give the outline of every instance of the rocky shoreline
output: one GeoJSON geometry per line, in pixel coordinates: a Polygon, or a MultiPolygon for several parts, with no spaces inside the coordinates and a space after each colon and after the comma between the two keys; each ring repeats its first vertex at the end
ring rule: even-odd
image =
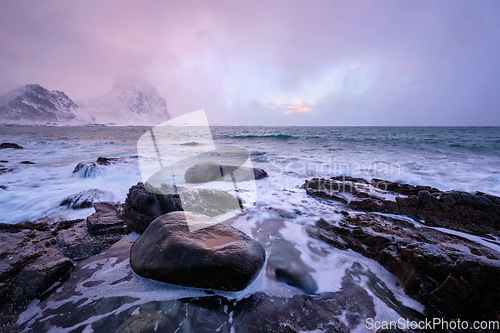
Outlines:
{"type": "MultiPolygon", "coordinates": [[[[327,201],[331,200],[344,203],[343,220],[330,220],[326,217],[305,228],[309,236],[325,242],[338,249],[355,251],[366,257],[376,261],[397,278],[407,294],[425,306],[423,315],[409,308],[399,315],[409,318],[442,317],[469,320],[500,320],[500,198],[482,193],[444,192],[434,188],[389,182],[378,179],[367,180],[349,177],[335,177],[328,179],[313,179],[305,181],[303,187],[308,195],[327,201]]],[[[35,299],[45,299],[79,269],[79,261],[98,255],[132,232],[145,235],[155,220],[148,238],[158,234],[167,227],[158,225],[161,218],[165,225],[173,226],[172,217],[183,209],[177,196],[147,189],[148,184],[139,183],[131,187],[124,203],[89,201],[81,207],[94,206],[96,212],[83,220],[64,221],[53,224],[46,223],[0,224],[0,332],[10,332],[21,328],[16,324],[18,315],[35,299]]],[[[352,284],[347,277],[372,274],[355,265],[346,274],[341,292],[316,294],[317,286],[303,264],[287,265],[288,259],[274,256],[271,252],[266,268],[267,274],[279,281],[302,290],[303,294],[287,299],[257,294],[237,305],[226,304],[237,313],[243,313],[235,322],[234,327],[243,332],[269,331],[290,332],[319,329],[329,332],[348,332],[349,328],[336,319],[346,308],[351,313],[353,325],[374,314],[373,305],[365,309],[359,300],[367,297],[366,291],[352,284]],[[281,322],[273,322],[267,318],[282,318],[281,322]],[[300,320],[290,320],[291,314],[300,320]]],[[[218,233],[216,238],[227,237],[225,244],[232,249],[223,257],[229,262],[226,278],[212,282],[208,277],[221,270],[222,264],[216,267],[208,268],[201,284],[197,280],[197,267],[168,267],[181,275],[190,274],[184,285],[213,289],[241,290],[249,284],[264,264],[263,249],[258,242],[223,224],[218,224],[208,232],[218,233]],[[237,253],[238,244],[246,244],[236,258],[241,258],[253,251],[254,268],[227,284],[232,277],[230,271],[238,264],[229,255],[237,253]]],[[[142,255],[130,262],[136,273],[148,277],[154,277],[159,268],[141,256],[147,256],[147,245],[137,251],[142,255]]],[[[198,240],[176,238],[176,242],[171,242],[175,235],[164,236],[170,248],[198,249],[196,242],[206,243],[206,234],[201,233],[198,240]]],[[[112,158],[75,168],[75,173],[85,176],[98,165],[115,162],[112,158]]],[[[207,298],[206,308],[216,307],[215,313],[220,313],[226,301],[216,296],[207,298]]],[[[197,256],[206,256],[196,251],[192,253],[194,264],[197,256]]],[[[210,253],[220,253],[220,244],[208,244],[219,250],[210,253]]],[[[203,301],[192,299],[184,304],[196,304],[203,301]]],[[[396,300],[388,297],[387,304],[395,304],[396,300]]],[[[193,198],[207,194],[196,192],[193,198]]],[[[180,278],[173,283],[183,284],[180,278]]],[[[375,284],[372,288],[384,288],[375,284]]]]}
{"type": "Polygon", "coordinates": [[[351,249],[378,262],[396,276],[408,294],[426,306],[426,314],[430,317],[442,316],[472,320],[488,320],[500,318],[500,257],[498,237],[500,230],[499,218],[500,208],[500,198],[480,193],[471,194],[457,191],[443,192],[433,188],[385,182],[377,179],[370,181],[347,177],[336,177],[329,179],[315,179],[305,182],[303,186],[309,195],[335,200],[343,200],[352,211],[340,222],[331,222],[321,219],[312,227],[308,227],[308,234],[341,249],[351,249]],[[457,231],[486,236],[482,244],[473,241],[463,233],[444,232],[436,227],[444,227],[457,231]],[[393,200],[387,199],[388,194],[401,194],[405,196],[393,196],[393,200]],[[345,200],[345,194],[351,194],[350,198],[345,200]],[[492,246],[487,246],[489,239],[492,246]]]}

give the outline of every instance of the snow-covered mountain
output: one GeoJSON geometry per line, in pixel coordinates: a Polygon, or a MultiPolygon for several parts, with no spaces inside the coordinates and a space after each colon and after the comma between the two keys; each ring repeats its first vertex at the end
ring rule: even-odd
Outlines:
{"type": "Polygon", "coordinates": [[[135,79],[122,79],[117,82],[109,92],[100,97],[85,101],[78,102],[78,105],[64,93],[59,91],[50,91],[36,84],[30,84],[8,93],[0,98],[0,124],[39,124],[54,123],[71,125],[86,124],[146,125],[156,125],[170,119],[165,100],[151,84],[146,81],[135,79]]]}
{"type": "Polygon", "coordinates": [[[79,112],[77,104],[67,96],[64,92],[58,91],[50,91],[37,84],[30,84],[10,92],[5,95],[0,97],[0,123],[23,124],[41,124],[50,123],[73,124],[83,122],[93,122],[92,116],[79,112]]]}
{"type": "Polygon", "coordinates": [[[142,80],[129,78],[117,81],[111,90],[103,96],[90,100],[79,102],[81,109],[86,112],[93,115],[96,123],[105,124],[111,123],[119,125],[156,125],[170,119],[165,100],[149,82],[142,80]]]}

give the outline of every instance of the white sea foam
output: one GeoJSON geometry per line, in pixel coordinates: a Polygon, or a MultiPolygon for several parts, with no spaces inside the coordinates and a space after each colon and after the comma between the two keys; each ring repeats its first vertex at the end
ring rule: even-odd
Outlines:
{"type": "MultiPolygon", "coordinates": [[[[320,217],[333,222],[342,218],[340,211],[346,207],[338,202],[307,196],[301,186],[305,180],[314,177],[328,177],[345,174],[358,177],[383,179],[436,187],[442,190],[480,191],[500,196],[500,155],[497,141],[484,138],[498,138],[498,129],[460,130],[451,129],[292,128],[223,128],[211,128],[217,146],[237,146],[251,151],[252,166],[265,169],[270,177],[256,181],[256,189],[242,181],[239,185],[242,200],[257,202],[232,224],[251,236],[269,219],[285,219],[284,227],[278,231],[283,238],[293,244],[301,253],[301,260],[315,270],[311,274],[318,284],[318,292],[339,291],[345,272],[357,261],[364,271],[373,273],[403,305],[422,311],[422,306],[405,295],[394,277],[373,260],[367,259],[352,251],[342,251],[307,236],[302,227],[314,224],[320,217]]],[[[94,212],[93,208],[74,210],[59,205],[67,197],[88,189],[97,189],[109,192],[106,200],[123,202],[130,186],[142,180],[137,157],[137,139],[149,128],[84,128],[0,127],[0,142],[16,142],[26,148],[22,150],[6,149],[0,150],[1,165],[15,170],[0,174],[0,223],[17,223],[42,219],[68,219],[83,218],[94,212]],[[83,178],[71,173],[78,162],[94,162],[100,156],[122,158],[118,163],[100,167],[95,177],[83,178]],[[34,165],[19,164],[26,160],[33,161],[34,165]]],[[[141,278],[132,273],[128,262],[104,255],[99,262],[87,267],[97,271],[77,285],[73,296],[64,300],[48,301],[42,305],[34,301],[20,317],[19,323],[32,323],[37,320],[53,321],[49,309],[56,310],[69,303],[85,307],[104,297],[132,297],[136,299],[104,314],[92,315],[76,325],[89,331],[92,323],[108,316],[139,307],[150,302],[172,300],[188,297],[204,297],[209,295],[202,290],[179,287],[141,278]]],[[[235,301],[259,291],[275,296],[289,297],[302,291],[268,278],[263,270],[247,289],[238,293],[215,293],[235,301]]],[[[361,279],[358,283],[373,296],[377,311],[376,320],[397,320],[398,314],[386,305],[361,279]]],[[[180,142],[175,154],[193,155],[205,146],[179,145],[188,142],[204,143],[198,138],[180,142]]],[[[464,237],[496,250],[500,250],[500,243],[460,233],[464,237]]],[[[73,330],[77,327],[54,327],[52,331],[63,332],[73,330]]],[[[377,194],[393,200],[389,194],[381,192],[377,194]]],[[[453,231],[436,228],[440,231],[459,235],[453,231]]],[[[421,223],[409,219],[418,227],[422,227],[421,223]]],[[[359,325],[354,331],[362,332],[359,325]]]]}

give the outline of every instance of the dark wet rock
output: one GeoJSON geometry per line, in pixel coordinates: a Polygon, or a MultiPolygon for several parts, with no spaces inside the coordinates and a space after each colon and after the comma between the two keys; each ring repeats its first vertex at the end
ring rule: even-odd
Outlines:
{"type": "Polygon", "coordinates": [[[72,173],[78,175],[83,178],[86,178],[95,177],[98,169],[95,163],[94,162],[90,163],[83,163],[81,162],[76,165],[72,173]]]}
{"type": "Polygon", "coordinates": [[[162,215],[170,212],[182,210],[182,208],[179,197],[177,195],[169,194],[163,194],[160,192],[150,189],[148,192],[143,183],[140,182],[130,188],[124,204],[124,216],[129,230],[141,233],[145,230],[153,220],[162,215]]]}
{"type": "Polygon", "coordinates": [[[389,213],[406,215],[417,220],[424,220],[427,225],[443,227],[461,231],[469,232],[477,235],[494,234],[499,234],[500,226],[500,198],[492,196],[480,194],[472,194],[465,192],[452,191],[450,192],[439,192],[431,195],[427,190],[422,190],[417,196],[413,195],[406,197],[397,197],[395,202],[381,199],[366,199],[358,201],[352,201],[349,205],[352,209],[385,212],[389,213]]]}
{"type": "Polygon", "coordinates": [[[211,217],[223,214],[232,211],[241,211],[242,201],[237,197],[227,191],[212,189],[175,187],[170,185],[162,184],[160,188],[154,187],[148,183],[139,183],[131,187],[125,201],[124,210],[125,219],[129,229],[139,233],[143,232],[154,219],[164,214],[174,211],[179,211],[183,210],[206,215],[211,217]]]}
{"type": "Polygon", "coordinates": [[[22,164],[27,164],[31,165],[36,164],[36,163],[29,161],[23,161],[19,163],[22,164]]]}
{"type": "Polygon", "coordinates": [[[280,219],[281,218],[289,220],[294,219],[298,216],[296,215],[300,215],[300,211],[295,211],[292,213],[282,209],[274,207],[268,206],[264,208],[273,214],[277,215],[280,219]]]}
{"type": "Polygon", "coordinates": [[[309,195],[315,196],[321,198],[337,201],[346,204],[348,203],[348,199],[345,196],[338,192],[329,191],[325,190],[307,189],[306,188],[306,193],[309,195]]]}
{"type": "Polygon", "coordinates": [[[73,262],[64,256],[81,257],[90,253],[107,249],[113,241],[113,237],[95,237],[89,241],[90,236],[86,232],[86,224],[84,220],[73,220],[71,221],[62,221],[56,224],[41,222],[34,223],[30,222],[18,224],[0,224],[0,332],[11,332],[18,331],[19,326],[16,322],[20,312],[25,310],[26,306],[36,298],[42,300],[51,295],[60,285],[66,281],[73,268],[73,262]],[[81,237],[74,237],[77,233],[81,237]]]}
{"type": "Polygon", "coordinates": [[[114,158],[98,157],[97,162],[81,162],[77,164],[72,173],[84,178],[88,178],[96,176],[100,170],[99,166],[105,166],[116,163],[120,159],[114,158]]]}
{"type": "Polygon", "coordinates": [[[86,220],[81,220],[69,228],[61,230],[57,232],[56,243],[55,247],[64,255],[72,259],[80,259],[95,255],[109,248],[111,245],[120,240],[123,235],[114,233],[99,235],[91,235],[88,231],[86,220]]]}
{"type": "Polygon", "coordinates": [[[0,190],[7,190],[7,186],[1,185],[0,186],[0,190]]]}
{"type": "Polygon", "coordinates": [[[243,181],[263,179],[269,175],[262,169],[252,168],[242,166],[238,167],[222,165],[210,163],[204,163],[195,165],[186,170],[184,178],[187,183],[203,183],[213,181],[243,181]]]}
{"type": "Polygon", "coordinates": [[[6,167],[0,166],[0,174],[2,174],[14,171],[16,169],[13,167],[6,167]]]}
{"type": "Polygon", "coordinates": [[[426,306],[426,314],[434,316],[443,315],[453,318],[458,317],[473,320],[498,318],[500,314],[500,278],[500,254],[492,249],[458,237],[427,228],[417,229],[410,223],[403,220],[372,214],[364,214],[353,217],[348,217],[338,223],[331,223],[320,219],[315,226],[307,228],[310,235],[341,249],[351,249],[369,258],[376,260],[384,267],[398,278],[407,293],[426,306]]]}
{"type": "Polygon", "coordinates": [[[94,204],[94,209],[97,211],[91,215],[87,217],[87,224],[88,232],[93,235],[113,233],[127,233],[128,231],[127,227],[124,221],[123,209],[123,205],[118,203],[110,202],[99,202],[94,204]]]}
{"type": "Polygon", "coordinates": [[[62,259],[41,264],[36,263],[25,267],[16,277],[12,290],[11,301],[13,306],[17,308],[17,310],[23,308],[36,298],[42,298],[54,284],[64,279],[73,267],[73,263],[68,258],[60,258],[62,259]]]}
{"type": "MultiPolygon", "coordinates": [[[[81,292],[81,286],[92,286],[104,281],[84,281],[108,265],[100,265],[113,257],[114,267],[128,259],[131,243],[124,239],[116,243],[102,256],[85,259],[77,264],[77,268],[60,293],[54,293],[38,305],[41,316],[28,323],[25,331],[41,332],[46,331],[48,327],[74,327],[91,317],[102,316],[91,325],[94,332],[119,332],[131,328],[136,331],[144,330],[153,333],[158,320],[157,332],[218,332],[225,333],[236,332],[240,333],[271,332],[347,332],[362,328],[367,318],[372,318],[378,313],[373,294],[390,306],[402,317],[411,320],[422,320],[423,316],[413,310],[404,307],[378,277],[365,266],[356,262],[344,271],[341,287],[339,291],[312,295],[298,294],[293,296],[281,297],[270,296],[259,292],[242,299],[227,298],[206,290],[207,295],[203,297],[187,297],[163,301],[161,297],[151,301],[139,302],[127,309],[138,298],[109,296],[96,298],[89,303],[81,292]],[[54,310],[50,307],[49,302],[67,302],[54,310]],[[59,315],[64,311],[64,316],[59,315]],[[164,322],[163,315],[167,318],[164,322]],[[151,320],[152,316],[156,321],[151,320]]],[[[116,276],[116,283],[122,283],[124,277],[116,276]]],[[[82,330],[85,324],[80,326],[77,330],[82,330]]],[[[133,277],[127,273],[126,279],[133,277]]]]}
{"type": "Polygon", "coordinates": [[[196,230],[191,232],[186,220],[186,215],[191,221],[195,220],[202,225],[209,225],[214,223],[209,217],[194,213],[186,212],[172,212],[155,219],[132,247],[130,253],[130,264],[132,268],[138,275],[168,283],[192,287],[231,291],[236,291],[244,289],[255,279],[265,260],[265,252],[262,246],[237,229],[218,223],[205,228],[196,230]]]}
{"type": "Polygon", "coordinates": [[[78,209],[89,208],[94,206],[94,202],[104,200],[111,197],[111,192],[104,191],[97,189],[89,189],[70,196],[61,202],[60,206],[66,206],[72,209],[78,209]]]}
{"type": "Polygon", "coordinates": [[[395,182],[388,182],[390,181],[374,178],[369,182],[369,183],[375,187],[385,191],[389,191],[405,195],[418,195],[419,192],[423,190],[427,191],[430,193],[434,193],[441,192],[437,189],[429,186],[413,185],[395,182]]]}
{"type": "Polygon", "coordinates": [[[43,298],[47,296],[55,289],[51,287],[66,275],[73,265],[69,260],[64,258],[56,249],[45,246],[45,242],[53,240],[54,236],[49,230],[42,228],[33,228],[36,224],[32,224],[26,229],[26,225],[0,231],[0,321],[2,326],[12,329],[16,327],[15,323],[17,313],[25,308],[27,304],[36,298],[43,298]]]}
{"type": "MultiPolygon", "coordinates": [[[[275,297],[259,292],[238,301],[234,301],[218,296],[205,297],[197,299],[189,298],[180,300],[181,304],[177,312],[171,315],[171,321],[178,324],[174,326],[188,328],[193,332],[204,331],[219,331],[228,333],[233,331],[245,333],[264,332],[326,332],[331,333],[348,332],[360,325],[364,325],[366,318],[373,318],[376,314],[375,307],[372,297],[361,287],[357,284],[360,279],[375,279],[371,285],[377,285],[379,281],[374,274],[367,276],[370,272],[364,271],[356,262],[352,268],[346,270],[340,291],[311,295],[295,295],[291,297],[275,297]],[[189,316],[184,315],[189,312],[189,316]]],[[[401,316],[414,320],[422,319],[423,316],[408,308],[408,312],[400,312],[401,316]]]]}
{"type": "Polygon", "coordinates": [[[324,191],[325,193],[336,192],[342,192],[356,194],[369,186],[365,183],[349,181],[346,181],[333,178],[329,179],[325,179],[313,178],[312,180],[306,181],[303,187],[307,190],[311,190],[324,191]]]}
{"type": "Polygon", "coordinates": [[[369,184],[365,180],[360,181],[351,177],[344,180],[336,179],[321,179],[315,178],[305,182],[303,186],[306,190],[307,194],[348,203],[350,209],[363,211],[388,213],[408,216],[418,221],[423,220],[428,225],[448,228],[480,235],[491,234],[500,235],[500,197],[493,196],[479,192],[471,193],[456,191],[443,192],[427,186],[416,186],[389,182],[374,178],[369,184]],[[383,198],[384,193],[400,194],[404,196],[396,196],[394,201],[383,198]],[[349,200],[344,196],[343,192],[350,192],[354,197],[349,200]]]}
{"type": "Polygon", "coordinates": [[[269,257],[267,262],[266,273],[269,278],[273,278],[278,281],[300,289],[308,294],[312,294],[316,293],[318,286],[316,282],[313,278],[310,273],[315,271],[314,269],[303,262],[300,258],[301,254],[292,243],[286,240],[277,232],[267,239],[266,243],[270,243],[269,257]]]}
{"type": "Polygon", "coordinates": [[[337,319],[335,305],[330,306],[329,301],[336,303],[334,298],[329,298],[335,295],[310,296],[296,295],[290,298],[286,298],[270,297],[262,293],[257,293],[248,298],[238,302],[239,308],[235,311],[237,316],[233,326],[236,332],[248,333],[257,332],[272,332],[293,333],[313,331],[318,330],[322,332],[333,333],[346,333],[350,331],[346,325],[337,319]],[[244,309],[245,312],[239,315],[239,312],[244,309]]]}
{"type": "Polygon", "coordinates": [[[6,160],[0,160],[0,163],[8,163],[8,161],[6,160]]]}
{"type": "Polygon", "coordinates": [[[315,294],[318,288],[317,284],[309,272],[303,271],[297,271],[292,268],[288,267],[279,267],[275,269],[275,275],[277,280],[302,290],[308,294],[315,294]]]}
{"type": "Polygon", "coordinates": [[[256,180],[261,179],[268,177],[268,173],[264,170],[259,168],[253,168],[253,170],[254,176],[256,180]]]}
{"type": "Polygon", "coordinates": [[[12,148],[15,149],[24,149],[23,147],[17,144],[13,143],[1,143],[0,145],[0,149],[12,148]]]}
{"type": "Polygon", "coordinates": [[[306,263],[301,258],[302,252],[297,249],[294,243],[284,238],[280,231],[284,228],[286,223],[291,223],[282,219],[285,213],[278,209],[267,207],[268,210],[279,214],[280,218],[274,218],[266,220],[265,223],[259,224],[258,228],[252,231],[252,235],[260,244],[266,244],[266,251],[268,258],[266,268],[266,275],[269,279],[284,283],[299,289],[308,294],[315,294],[318,288],[318,286],[311,274],[317,271],[306,263]]]}
{"type": "Polygon", "coordinates": [[[119,160],[118,158],[114,158],[98,157],[96,163],[100,165],[109,165],[115,163],[119,160]]]}

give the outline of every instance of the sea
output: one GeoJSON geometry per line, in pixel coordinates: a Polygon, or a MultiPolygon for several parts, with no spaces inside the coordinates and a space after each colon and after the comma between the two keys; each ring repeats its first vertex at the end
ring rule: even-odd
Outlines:
{"type": "MultiPolygon", "coordinates": [[[[406,296],[395,278],[377,263],[354,252],[334,249],[323,242],[309,238],[302,227],[313,224],[320,218],[332,221],[342,219],[343,204],[307,196],[301,185],[309,178],[345,175],[370,179],[375,178],[412,184],[430,186],[443,190],[477,191],[500,196],[500,127],[312,127],[300,126],[282,127],[214,126],[209,129],[215,147],[237,147],[248,151],[251,166],[265,170],[269,177],[255,181],[252,189],[257,192],[241,218],[232,225],[255,237],[255,231],[269,221],[280,218],[286,221],[274,233],[299,250],[301,260],[310,267],[320,293],[339,291],[346,270],[357,262],[367,271],[373,272],[398,301],[401,307],[422,311],[423,306],[406,296]],[[319,249],[326,255],[317,256],[319,249]]],[[[20,144],[24,149],[0,149],[0,169],[5,170],[0,175],[0,223],[12,224],[41,221],[52,223],[62,220],[85,218],[94,212],[93,208],[74,209],[60,204],[67,198],[87,190],[99,190],[97,201],[124,202],[130,187],[146,179],[141,161],[140,138],[151,131],[150,127],[100,127],[2,126],[0,130],[0,141],[20,144]],[[98,157],[117,158],[116,163],[97,166],[90,177],[74,171],[78,163],[94,163],[98,157]],[[35,164],[22,164],[24,160],[35,164]]],[[[92,328],[118,313],[137,313],[141,307],[161,309],[163,302],[192,297],[203,297],[208,294],[189,288],[181,288],[140,278],[132,273],[127,259],[103,256],[98,270],[86,278],[90,281],[106,281],[99,284],[77,284],[68,299],[43,303],[34,302],[20,318],[20,324],[36,327],[52,327],[54,332],[68,332],[77,329],[92,333],[92,328]],[[109,296],[125,300],[105,309],[96,310],[95,302],[109,296]],[[87,307],[85,318],[73,316],[71,320],[58,316],[71,305],[74,311],[87,307]]],[[[301,293],[294,288],[273,282],[263,273],[243,292],[219,294],[230,299],[240,300],[256,292],[283,297],[301,293]]],[[[387,302],[386,297],[369,288],[365,278],[358,282],[372,296],[379,320],[397,320],[403,313],[387,302]]],[[[194,139],[178,143],[174,150],[189,158],[204,149],[205,141],[194,139]]],[[[362,324],[355,326],[343,318],[352,332],[366,332],[362,324]]],[[[279,251],[266,242],[266,252],[279,251]]],[[[231,332],[231,319],[221,331],[231,332]]]]}

